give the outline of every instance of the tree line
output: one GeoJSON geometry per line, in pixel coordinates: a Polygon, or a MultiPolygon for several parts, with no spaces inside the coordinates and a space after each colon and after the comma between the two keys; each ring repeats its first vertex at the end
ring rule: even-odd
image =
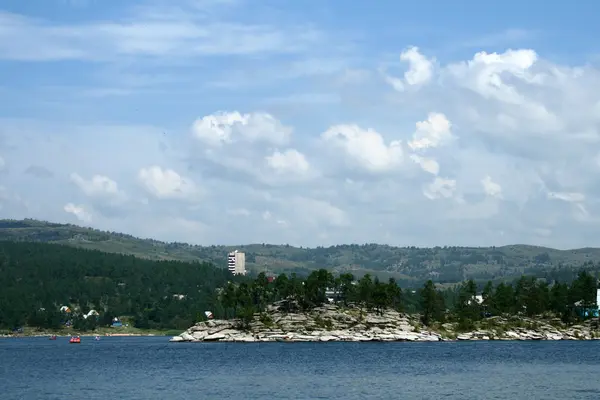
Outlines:
{"type": "Polygon", "coordinates": [[[550,284],[545,279],[539,279],[529,276],[523,276],[513,284],[502,282],[495,286],[490,281],[481,290],[481,298],[477,299],[478,288],[474,281],[470,280],[460,285],[457,289],[450,291],[437,290],[432,281],[428,281],[420,291],[422,302],[422,319],[427,326],[436,322],[457,321],[464,328],[469,328],[477,321],[488,316],[497,315],[522,315],[531,317],[549,313],[559,317],[566,323],[572,323],[593,316],[598,307],[596,303],[597,289],[597,278],[586,271],[580,271],[576,279],[569,284],[555,281],[550,284]]]}
{"type": "Polygon", "coordinates": [[[276,278],[271,283],[265,273],[260,273],[256,279],[236,284],[230,281],[222,290],[219,297],[220,302],[219,313],[228,318],[239,317],[243,320],[250,321],[256,313],[264,312],[270,304],[280,302],[283,312],[307,311],[323,305],[332,301],[347,305],[351,303],[356,304],[382,312],[389,307],[402,310],[402,291],[394,279],[390,278],[388,282],[380,282],[377,278],[367,274],[357,281],[351,273],[344,273],[336,277],[330,272],[324,269],[319,269],[311,272],[306,278],[302,278],[293,272],[289,277],[285,274],[281,274],[276,278]]]}
{"type": "Polygon", "coordinates": [[[535,316],[546,313],[552,313],[568,324],[585,318],[585,310],[596,308],[597,278],[582,270],[571,284],[555,282],[550,284],[545,280],[525,275],[513,283],[502,282],[496,285],[490,282],[480,289],[472,279],[454,288],[441,290],[430,280],[415,294],[410,291],[403,292],[394,279],[382,282],[368,274],[357,280],[351,273],[345,273],[336,277],[329,271],[322,269],[313,272],[304,279],[294,274],[281,274],[271,282],[263,272],[254,280],[237,284],[230,282],[221,291],[219,297],[219,314],[229,318],[237,317],[249,323],[255,314],[265,312],[270,304],[277,303],[284,312],[307,311],[331,302],[344,306],[350,305],[382,313],[387,309],[421,313],[424,325],[447,322],[458,322],[464,329],[472,326],[474,322],[493,315],[514,315],[535,316]]]}

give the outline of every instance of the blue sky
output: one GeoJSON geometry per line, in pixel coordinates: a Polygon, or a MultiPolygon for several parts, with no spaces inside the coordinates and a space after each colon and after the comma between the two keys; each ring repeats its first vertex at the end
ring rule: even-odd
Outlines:
{"type": "Polygon", "coordinates": [[[197,0],[166,1],[66,0],[28,1],[5,0],[0,7],[0,206],[0,217],[29,217],[77,223],[149,237],[205,244],[264,242],[316,245],[356,242],[381,242],[399,245],[493,245],[525,243],[562,247],[594,246],[600,209],[595,174],[600,172],[600,118],[597,28],[598,2],[522,2],[441,1],[397,2],[197,0]]]}

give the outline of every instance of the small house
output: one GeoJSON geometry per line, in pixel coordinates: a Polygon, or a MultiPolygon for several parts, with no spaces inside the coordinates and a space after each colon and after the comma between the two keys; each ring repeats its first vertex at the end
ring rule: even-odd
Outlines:
{"type": "Polygon", "coordinates": [[[71,309],[67,306],[64,306],[64,305],[60,307],[60,311],[66,313],[71,313],[71,309]]]}
{"type": "Polygon", "coordinates": [[[88,313],[83,316],[84,319],[86,319],[92,316],[98,317],[99,315],[99,313],[95,310],[91,309],[88,313]]]}

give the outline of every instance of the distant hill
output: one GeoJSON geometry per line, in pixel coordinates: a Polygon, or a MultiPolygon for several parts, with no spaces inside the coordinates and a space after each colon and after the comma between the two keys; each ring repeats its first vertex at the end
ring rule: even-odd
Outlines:
{"type": "Polygon", "coordinates": [[[589,248],[562,250],[524,245],[514,245],[499,247],[436,247],[432,248],[398,247],[376,244],[354,245],[341,245],[329,247],[301,248],[285,245],[255,244],[235,246],[200,246],[181,243],[167,243],[151,239],[142,239],[121,233],[101,231],[69,224],[60,224],[27,219],[23,220],[0,220],[0,240],[49,242],[113,253],[131,254],[138,257],[156,260],[206,261],[225,268],[227,252],[238,249],[246,253],[247,268],[254,272],[266,271],[271,273],[292,272],[303,274],[318,268],[326,268],[335,272],[349,271],[357,275],[370,273],[384,279],[395,277],[405,286],[421,285],[424,280],[432,279],[436,282],[449,284],[472,278],[478,281],[497,280],[510,280],[525,273],[540,277],[570,279],[570,275],[585,264],[588,269],[599,270],[600,248],[589,248]]]}

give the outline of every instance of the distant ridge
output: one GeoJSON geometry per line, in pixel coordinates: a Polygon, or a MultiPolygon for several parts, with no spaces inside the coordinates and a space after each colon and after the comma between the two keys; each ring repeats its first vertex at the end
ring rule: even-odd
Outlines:
{"type": "Polygon", "coordinates": [[[62,224],[31,219],[18,220],[0,219],[0,240],[58,243],[76,247],[99,250],[103,252],[129,254],[143,258],[159,260],[208,261],[225,268],[227,252],[238,249],[246,253],[247,268],[254,272],[264,271],[275,274],[283,272],[304,274],[316,268],[326,268],[335,272],[349,271],[357,275],[370,273],[382,279],[394,277],[404,284],[410,286],[420,284],[427,279],[449,284],[472,278],[478,281],[514,279],[524,273],[550,278],[560,275],[570,274],[584,266],[595,270],[600,260],[600,248],[587,248],[563,250],[527,245],[510,245],[498,247],[435,247],[431,248],[399,247],[375,244],[358,245],[354,244],[312,248],[300,248],[286,245],[253,244],[234,246],[200,246],[181,243],[169,243],[151,239],[142,239],[126,234],[105,231],[69,224],[62,224]]]}

